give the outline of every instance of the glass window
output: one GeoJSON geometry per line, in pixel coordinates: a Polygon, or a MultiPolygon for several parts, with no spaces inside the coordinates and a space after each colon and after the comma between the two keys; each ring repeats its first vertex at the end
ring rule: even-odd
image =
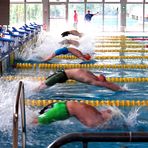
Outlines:
{"type": "Polygon", "coordinates": [[[120,8],[120,4],[105,4],[104,11],[104,31],[117,31],[121,28],[119,28],[120,24],[120,10],[121,12],[120,8]]]}
{"type": "Polygon", "coordinates": [[[145,5],[145,10],[144,23],[145,31],[148,31],[148,4],[145,5]]]}
{"type": "Polygon", "coordinates": [[[127,0],[127,2],[143,2],[143,0],[127,0]]]}
{"type": "Polygon", "coordinates": [[[143,29],[143,5],[141,4],[136,5],[138,4],[127,4],[127,8],[126,19],[126,30],[129,31],[142,31],[143,29]]]}
{"type": "Polygon", "coordinates": [[[41,24],[42,24],[43,20],[41,19],[43,18],[42,13],[43,13],[42,8],[42,4],[27,4],[26,7],[26,19],[27,23],[34,22],[41,24]]]}
{"type": "Polygon", "coordinates": [[[26,2],[42,2],[42,0],[26,0],[26,2]]]}
{"type": "Polygon", "coordinates": [[[10,13],[11,11],[10,16],[10,26],[12,26],[12,25],[17,27],[18,25],[18,27],[24,25],[25,21],[24,23],[24,4],[10,4],[10,13]]]}
{"type": "Polygon", "coordinates": [[[49,2],[59,2],[57,3],[62,2],[66,2],[68,0],[49,0],[49,2]]]}
{"type": "Polygon", "coordinates": [[[87,2],[102,2],[102,0],[87,0],[87,2]]]}
{"type": "Polygon", "coordinates": [[[69,0],[69,2],[84,2],[84,0],[69,0]]]}
{"type": "Polygon", "coordinates": [[[105,2],[120,2],[120,0],[105,0],[105,2]]]}
{"type": "Polygon", "coordinates": [[[50,11],[49,15],[50,13],[49,19],[50,17],[50,31],[58,31],[65,30],[66,26],[67,28],[66,17],[66,5],[62,4],[64,5],[50,5],[49,11],[50,11]],[[57,23],[58,24],[61,24],[59,25],[58,26],[57,28],[57,23]]]}
{"type": "Polygon", "coordinates": [[[50,18],[64,18],[65,19],[66,14],[66,10],[65,5],[50,5],[50,18]]]}
{"type": "Polygon", "coordinates": [[[24,2],[24,0],[10,0],[10,3],[15,2],[24,2]]]}
{"type": "Polygon", "coordinates": [[[85,27],[83,26],[84,18],[84,12],[85,8],[84,10],[84,4],[69,4],[68,7],[68,12],[69,10],[68,15],[68,22],[70,27],[74,29],[77,29],[81,27],[85,27]],[[75,14],[74,11],[76,11],[77,17],[76,19],[76,16],[73,14],[75,14]]]}
{"type": "Polygon", "coordinates": [[[94,4],[87,4],[86,7],[86,11],[87,11],[85,15],[89,12],[88,11],[89,9],[91,14],[97,14],[95,15],[93,16],[91,20],[91,24],[94,29],[96,28],[102,30],[102,13],[103,15],[102,11],[103,5],[101,4],[96,4],[98,5],[94,4]],[[100,12],[98,14],[95,13],[100,12]]]}

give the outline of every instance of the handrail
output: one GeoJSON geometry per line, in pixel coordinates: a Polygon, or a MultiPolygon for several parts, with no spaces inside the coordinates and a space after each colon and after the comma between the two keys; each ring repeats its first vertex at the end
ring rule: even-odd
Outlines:
{"type": "Polygon", "coordinates": [[[24,89],[24,85],[22,81],[20,81],[19,84],[18,93],[17,91],[16,101],[14,106],[13,121],[13,148],[18,148],[18,121],[19,113],[18,115],[19,111],[19,104],[20,102],[21,115],[22,131],[22,148],[25,148],[26,146],[26,120],[25,116],[26,118],[25,111],[25,100],[24,89]]]}
{"type": "Polygon", "coordinates": [[[121,133],[117,132],[111,133],[113,132],[107,132],[103,133],[73,133],[67,134],[59,138],[49,145],[48,148],[59,148],[65,144],[72,142],[82,142],[83,144],[83,148],[87,148],[88,144],[88,142],[148,142],[148,132],[125,132],[121,133]]]}

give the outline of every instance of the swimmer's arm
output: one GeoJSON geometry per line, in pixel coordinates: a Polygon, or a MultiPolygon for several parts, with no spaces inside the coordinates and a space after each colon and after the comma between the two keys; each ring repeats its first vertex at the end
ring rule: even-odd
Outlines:
{"type": "Polygon", "coordinates": [[[54,52],[53,54],[48,56],[49,57],[43,58],[43,61],[46,62],[50,60],[56,56],[56,54],[54,52]]]}
{"type": "Polygon", "coordinates": [[[100,13],[98,12],[94,14],[92,15],[96,15],[100,13]]]}
{"type": "Polygon", "coordinates": [[[124,89],[120,86],[114,83],[106,81],[107,82],[99,82],[100,84],[100,86],[105,87],[111,90],[116,91],[125,91],[125,89],[124,89]]]}

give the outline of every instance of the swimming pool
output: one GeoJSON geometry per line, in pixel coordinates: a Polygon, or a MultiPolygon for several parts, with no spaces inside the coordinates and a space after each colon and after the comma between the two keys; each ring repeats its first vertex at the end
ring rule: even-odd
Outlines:
{"type": "MultiPolygon", "coordinates": [[[[36,113],[40,110],[40,107],[34,107],[26,106],[27,132],[27,139],[26,143],[28,148],[44,148],[48,146],[51,142],[60,136],[67,133],[76,132],[119,132],[123,131],[144,132],[148,131],[148,127],[147,106],[143,107],[136,107],[138,106],[129,107],[125,106],[116,108],[114,109],[122,115],[120,117],[111,121],[107,124],[103,126],[96,128],[87,128],[74,118],[71,118],[64,121],[59,121],[55,123],[48,125],[35,125],[30,124],[31,120],[36,113]]],[[[32,92],[31,89],[37,85],[39,81],[30,80],[25,78],[21,80],[25,83],[25,92],[26,98],[39,100],[54,99],[69,99],[73,100],[77,99],[84,100],[147,100],[148,90],[148,83],[141,82],[137,83],[133,82],[133,83],[126,82],[117,84],[126,87],[130,91],[122,92],[114,92],[105,88],[97,87],[84,84],[80,83],[70,83],[58,84],[41,92],[37,93],[32,92]]],[[[13,103],[15,99],[19,80],[13,80],[8,82],[7,80],[0,79],[0,93],[2,97],[0,103],[1,120],[0,125],[0,143],[3,148],[7,147],[12,147],[12,121],[13,103]]],[[[102,68],[98,69],[94,68],[95,69],[88,69],[98,75],[102,73],[107,77],[136,77],[134,78],[143,77],[147,77],[148,69],[111,69],[102,68]]],[[[36,70],[32,69],[11,69],[4,75],[15,75],[16,77],[21,75],[26,77],[31,76],[47,76],[56,70],[43,69],[37,68],[36,70]]],[[[131,148],[148,147],[147,143],[90,143],[90,147],[96,148],[101,147],[109,148],[107,147],[118,148],[129,147],[131,148]]],[[[97,64],[101,63],[106,64],[112,63],[113,64],[122,64],[123,62],[127,64],[139,64],[143,63],[147,64],[147,60],[123,60],[119,59],[115,60],[111,59],[109,60],[98,60],[97,64]]],[[[69,144],[64,147],[68,147],[75,148],[80,147],[79,142],[74,144],[69,144]]],[[[118,55],[121,53],[95,53],[101,55],[118,55]]],[[[134,55],[143,54],[141,53],[132,53],[134,55]]],[[[64,63],[68,62],[70,60],[65,60],[64,63]]],[[[75,60],[75,63],[79,62],[79,60],[75,60]]],[[[21,143],[19,141],[19,147],[21,147],[21,143]]],[[[21,135],[19,135],[19,140],[21,139],[21,135]]],[[[131,53],[127,53],[125,54],[130,55],[131,53]]]]}

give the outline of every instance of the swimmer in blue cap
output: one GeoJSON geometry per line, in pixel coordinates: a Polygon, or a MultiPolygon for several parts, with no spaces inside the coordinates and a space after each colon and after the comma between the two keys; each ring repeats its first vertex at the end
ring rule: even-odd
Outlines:
{"type": "Polygon", "coordinates": [[[98,110],[92,106],[85,103],[83,103],[75,101],[62,101],[52,104],[50,104],[43,108],[39,113],[40,115],[36,118],[33,121],[33,123],[45,124],[49,124],[60,120],[65,120],[69,118],[70,117],[75,117],[83,124],[88,127],[93,128],[103,124],[109,120],[115,115],[112,111],[113,110],[109,109],[98,110]]]}
{"type": "Polygon", "coordinates": [[[48,77],[47,78],[45,81],[41,82],[41,83],[35,90],[35,91],[39,91],[51,86],[55,85],[57,83],[63,83],[67,81],[69,79],[75,80],[79,82],[85,83],[91,85],[103,87],[105,87],[114,91],[122,90],[126,90],[116,84],[113,83],[106,80],[105,76],[101,74],[102,75],[97,76],[92,73],[92,72],[85,69],[64,69],[66,70],[59,71],[48,77]]]}
{"type": "Polygon", "coordinates": [[[63,48],[57,49],[54,53],[43,59],[43,61],[47,61],[50,60],[55,57],[59,55],[66,54],[70,53],[78,58],[83,60],[86,61],[91,59],[91,56],[88,54],[82,54],[82,52],[74,48],[70,48],[64,47],[63,48]]]}

